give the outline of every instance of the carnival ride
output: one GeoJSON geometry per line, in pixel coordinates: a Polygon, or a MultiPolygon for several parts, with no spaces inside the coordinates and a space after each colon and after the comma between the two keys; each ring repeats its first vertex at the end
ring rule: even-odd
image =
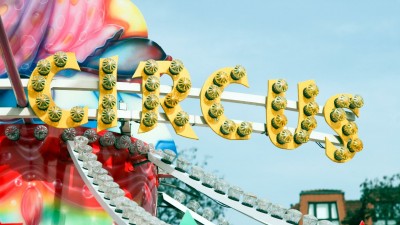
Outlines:
{"type": "MultiPolygon", "coordinates": [[[[170,123],[179,135],[196,138],[195,133],[186,131],[193,126],[203,127],[208,126],[217,134],[227,139],[249,139],[251,133],[268,135],[276,146],[285,149],[293,149],[309,141],[327,143],[326,152],[329,159],[336,162],[346,162],[362,149],[362,142],[358,139],[355,118],[362,106],[362,97],[345,94],[333,96],[322,110],[313,100],[318,93],[318,87],[312,82],[299,83],[299,101],[287,101],[283,96],[288,87],[284,80],[271,80],[269,84],[268,97],[232,92],[223,92],[223,88],[232,83],[238,83],[246,86],[245,70],[241,67],[225,68],[213,73],[202,88],[192,88],[188,74],[179,76],[183,68],[180,62],[165,54],[156,43],[143,39],[119,39],[114,36],[126,37],[133,34],[143,34],[130,28],[124,33],[116,29],[107,35],[106,42],[98,41],[105,45],[91,53],[79,51],[77,57],[86,60],[77,62],[84,72],[64,75],[70,79],[44,80],[47,89],[65,94],[71,91],[90,92],[101,91],[94,100],[103,99],[100,81],[94,78],[83,81],[76,74],[85,73],[93,75],[101,71],[97,63],[116,53],[121,53],[131,47],[138,49],[151,48],[151,54],[137,57],[135,63],[128,64],[125,58],[118,64],[119,68],[111,71],[122,75],[112,88],[116,99],[112,105],[115,112],[114,124],[104,128],[111,128],[118,123],[120,127],[112,132],[95,128],[101,119],[106,124],[98,105],[82,101],[81,105],[89,105],[87,112],[82,110],[82,115],[89,123],[84,126],[60,128],[39,117],[32,103],[28,106],[25,89],[31,90],[33,75],[28,79],[22,79],[18,67],[23,61],[19,56],[16,63],[2,20],[0,20],[0,42],[4,64],[7,68],[8,79],[0,79],[0,90],[13,91],[14,96],[3,93],[4,98],[15,98],[16,107],[8,103],[0,106],[0,119],[4,122],[0,126],[1,142],[0,173],[3,179],[0,188],[0,200],[9,209],[10,218],[0,215],[0,222],[12,220],[17,222],[22,218],[26,224],[65,224],[68,217],[77,216],[70,222],[74,224],[92,222],[108,224],[111,220],[118,224],[165,224],[156,218],[158,174],[159,169],[201,192],[209,197],[262,223],[276,225],[293,224],[316,225],[317,219],[308,215],[303,216],[299,211],[286,209],[243,192],[240,188],[228,186],[204,171],[189,170],[189,164],[179,156],[175,165],[176,152],[155,150],[174,148],[173,143],[166,146],[146,144],[134,137],[132,128],[136,123],[140,123],[139,132],[151,131],[159,123],[170,123]],[[267,123],[253,121],[247,122],[230,120],[224,116],[221,101],[265,107],[267,112],[267,123]],[[189,115],[176,106],[186,97],[198,99],[202,105],[203,115],[189,115]],[[339,136],[314,131],[313,116],[322,116],[339,136]],[[284,109],[299,112],[298,128],[286,128],[287,120],[284,115],[284,109]],[[149,77],[158,77],[162,74],[169,74],[174,82],[172,87],[149,81],[149,77]],[[79,206],[89,210],[98,209],[100,205],[105,212],[93,213],[88,222],[79,216],[79,206]],[[118,93],[130,95],[142,94],[142,102],[132,107],[118,93]],[[53,198],[55,207],[48,218],[42,215],[51,203],[45,202],[53,198]],[[135,72],[134,77],[143,79],[131,83],[129,76],[135,72]],[[74,205],[63,211],[61,204],[74,205]],[[165,113],[158,113],[158,106],[162,106],[165,113]],[[106,218],[107,214],[111,217],[100,222],[97,218],[106,218]],[[10,196],[20,196],[10,202],[10,196]],[[167,97],[158,100],[160,94],[167,97]],[[150,123],[144,119],[148,114],[150,123]],[[15,193],[9,192],[14,187],[15,193]],[[151,84],[155,89],[148,88],[151,84]]],[[[162,200],[184,212],[189,212],[198,223],[213,224],[213,218],[206,215],[201,215],[182,204],[177,197],[173,198],[166,193],[160,193],[162,200]]],[[[39,60],[31,60],[29,68],[21,69],[37,76],[39,60]]],[[[47,49],[38,53],[43,58],[56,53],[47,49]]]]}

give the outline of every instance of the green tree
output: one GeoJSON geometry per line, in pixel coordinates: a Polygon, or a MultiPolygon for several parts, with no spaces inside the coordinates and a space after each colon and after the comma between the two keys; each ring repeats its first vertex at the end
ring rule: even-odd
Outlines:
{"type": "Polygon", "coordinates": [[[400,173],[390,176],[385,176],[379,180],[378,178],[372,179],[367,179],[360,185],[361,191],[361,200],[362,206],[360,210],[355,212],[349,212],[346,218],[345,223],[351,225],[358,225],[361,220],[366,220],[370,217],[375,221],[379,220],[381,221],[385,221],[385,225],[389,225],[387,221],[396,221],[396,224],[400,225],[400,173]]]}
{"type": "Polygon", "coordinates": [[[384,176],[382,179],[366,180],[360,185],[362,194],[361,200],[365,209],[363,210],[367,213],[370,212],[372,217],[375,222],[377,219],[384,220],[392,220],[397,221],[397,224],[400,224],[400,173],[390,176],[384,176]]]}
{"type": "MultiPolygon", "coordinates": [[[[201,215],[202,208],[208,207],[212,208],[215,214],[215,220],[220,216],[224,216],[224,205],[214,200],[203,194],[194,188],[189,186],[175,178],[161,178],[160,181],[159,192],[163,192],[173,196],[175,191],[179,190],[186,194],[186,199],[183,204],[187,204],[191,200],[195,200],[200,203],[201,209],[197,212],[201,215]]],[[[174,207],[163,201],[161,197],[159,197],[158,209],[157,214],[159,218],[168,223],[174,225],[178,225],[183,217],[184,213],[174,207]]],[[[192,148],[179,151],[179,156],[181,156],[188,160],[193,165],[199,166],[203,168],[207,167],[207,159],[210,157],[206,157],[199,161],[197,157],[197,148],[192,148]]]]}

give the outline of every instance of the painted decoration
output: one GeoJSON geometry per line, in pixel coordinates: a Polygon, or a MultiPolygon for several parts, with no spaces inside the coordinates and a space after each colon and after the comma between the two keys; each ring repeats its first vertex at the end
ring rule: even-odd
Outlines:
{"type": "MultiPolygon", "coordinates": [[[[44,92],[38,101],[42,108],[51,112],[52,123],[62,123],[64,116],[70,116],[74,123],[85,123],[84,127],[77,127],[76,132],[81,135],[97,126],[95,121],[84,122],[86,111],[79,107],[97,108],[100,100],[98,91],[76,91],[50,90],[48,77],[50,72],[47,61],[39,61],[55,54],[54,65],[62,68],[65,58],[60,52],[74,52],[81,71],[63,70],[53,78],[59,80],[83,82],[98,79],[100,59],[118,55],[118,81],[133,82],[141,82],[130,78],[140,62],[150,59],[165,60],[170,58],[158,44],[147,38],[147,26],[142,14],[130,0],[59,1],[53,0],[12,1],[0,0],[0,12],[16,63],[22,78],[30,78],[31,72],[38,71],[31,79],[33,92],[44,92]],[[59,110],[70,109],[72,111],[59,114],[59,110]]],[[[67,154],[64,143],[61,138],[64,129],[58,129],[45,125],[47,130],[35,129],[36,124],[44,124],[40,119],[33,119],[33,125],[22,125],[23,119],[0,120],[0,132],[2,136],[8,124],[16,124],[21,133],[19,139],[14,141],[4,138],[0,139],[0,219],[1,223],[47,224],[112,224],[111,219],[101,208],[84,185],[67,154]]],[[[151,213],[155,214],[156,182],[155,167],[147,163],[133,168],[132,165],[143,160],[130,155],[125,151],[114,151],[112,147],[103,149],[99,144],[99,139],[94,138],[92,142],[100,160],[108,165],[109,170],[122,186],[128,188],[135,201],[151,213]]],[[[143,141],[155,143],[156,148],[177,150],[165,125],[160,125],[151,137],[139,136],[143,141]]],[[[128,110],[132,110],[141,101],[139,95],[123,93],[115,94],[116,104],[120,101],[127,103],[128,110]]],[[[0,90],[0,105],[14,107],[16,102],[11,90],[0,90]]],[[[0,79],[7,79],[4,62],[0,59],[0,79]]],[[[119,132],[118,126],[111,131],[119,132]]]]}

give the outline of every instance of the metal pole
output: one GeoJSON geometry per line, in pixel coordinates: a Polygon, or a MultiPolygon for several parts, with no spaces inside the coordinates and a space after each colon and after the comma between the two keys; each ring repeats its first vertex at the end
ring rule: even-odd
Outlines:
{"type": "Polygon", "coordinates": [[[20,107],[25,107],[28,105],[27,100],[22,83],[20,77],[19,73],[16,66],[11,48],[8,40],[2,20],[1,15],[0,18],[0,48],[2,57],[7,70],[8,76],[16,98],[17,104],[20,107]]]}

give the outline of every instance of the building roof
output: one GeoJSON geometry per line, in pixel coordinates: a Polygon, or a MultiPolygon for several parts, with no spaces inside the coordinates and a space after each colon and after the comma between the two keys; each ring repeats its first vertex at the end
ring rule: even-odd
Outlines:
{"type": "Polygon", "coordinates": [[[362,206],[362,202],[359,200],[346,200],[345,203],[347,212],[348,211],[352,211],[354,212],[360,210],[362,206]]]}
{"type": "Polygon", "coordinates": [[[300,210],[300,203],[296,203],[295,205],[291,205],[291,207],[289,208],[293,209],[300,210]]]}
{"type": "Polygon", "coordinates": [[[318,189],[314,190],[308,190],[302,191],[300,192],[300,196],[303,195],[318,195],[335,194],[344,194],[344,192],[340,190],[330,189],[318,189]]]}

